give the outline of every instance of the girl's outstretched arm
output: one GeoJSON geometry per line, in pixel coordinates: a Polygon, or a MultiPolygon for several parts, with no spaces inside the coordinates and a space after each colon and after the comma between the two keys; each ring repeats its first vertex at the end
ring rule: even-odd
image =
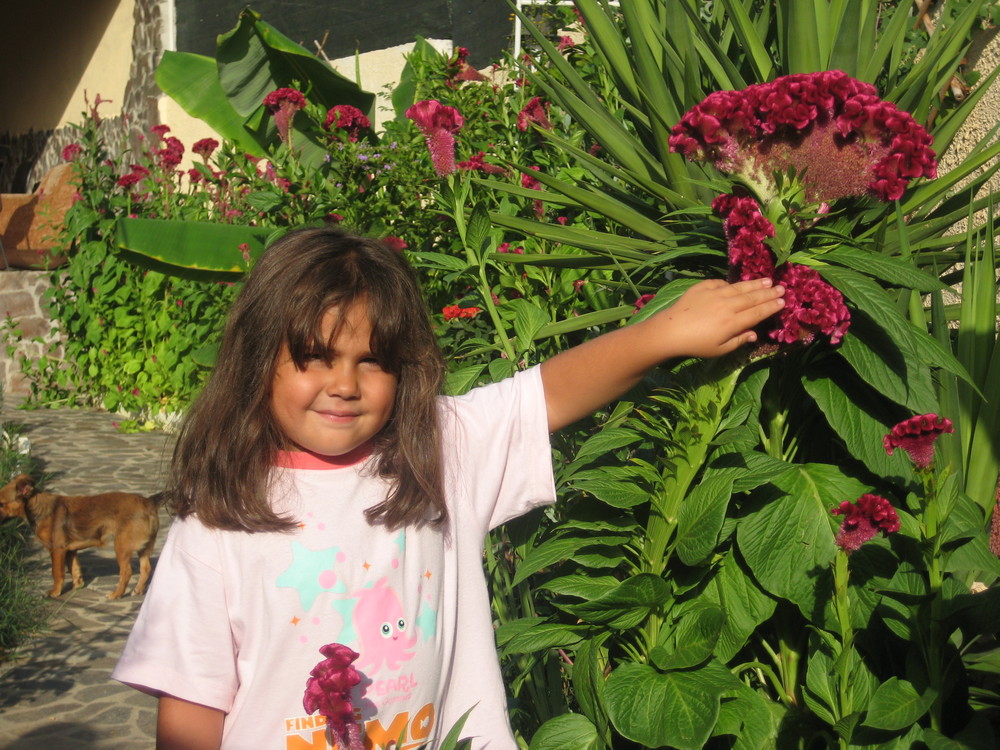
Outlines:
{"type": "Polygon", "coordinates": [[[621,395],[638,383],[647,371],[664,360],[682,357],[712,358],[728,353],[746,343],[757,341],[753,327],[782,308],[784,288],[773,286],[769,278],[730,284],[722,280],[705,280],[691,287],[673,305],[638,323],[614,330],[561,353],[541,364],[549,430],[558,430],[595,411],[621,395]]]}
{"type": "Polygon", "coordinates": [[[219,710],[166,695],[159,698],[157,724],[156,750],[217,750],[221,745],[225,713],[219,710]]]}

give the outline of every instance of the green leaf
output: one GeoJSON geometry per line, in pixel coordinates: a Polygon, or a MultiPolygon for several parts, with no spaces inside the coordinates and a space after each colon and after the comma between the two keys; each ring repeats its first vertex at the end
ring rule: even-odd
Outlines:
{"type": "Polygon", "coordinates": [[[474,365],[469,365],[448,373],[445,382],[445,392],[450,395],[461,395],[469,391],[478,381],[486,367],[483,363],[474,365]]]}
{"type": "Polygon", "coordinates": [[[875,729],[902,730],[919,720],[927,711],[934,698],[933,690],[921,696],[910,682],[893,676],[879,686],[868,706],[864,725],[875,729]]]}
{"type": "Polygon", "coordinates": [[[507,302],[505,307],[514,309],[514,327],[516,339],[516,352],[526,352],[530,350],[535,339],[542,327],[549,323],[550,319],[546,311],[528,299],[518,298],[507,302]]]}
{"type": "Polygon", "coordinates": [[[661,673],[646,664],[625,663],[614,670],[607,681],[604,693],[607,710],[614,727],[625,737],[648,747],[668,746],[682,750],[701,750],[709,738],[719,713],[719,697],[722,690],[697,672],[676,671],[661,673]]]}
{"type": "Polygon", "coordinates": [[[263,147],[245,127],[245,117],[236,112],[228,101],[219,81],[218,70],[214,59],[196,54],[166,50],[156,70],[155,79],[160,89],[174,100],[190,115],[204,122],[222,137],[234,142],[241,150],[259,157],[266,155],[263,147]]]}
{"type": "Polygon", "coordinates": [[[649,493],[631,482],[602,478],[581,479],[577,478],[571,481],[570,486],[579,491],[592,495],[602,502],[610,506],[618,508],[630,508],[648,501],[650,497],[649,493]]]}
{"type": "Polygon", "coordinates": [[[247,266],[240,246],[245,244],[252,261],[260,256],[275,229],[193,221],[124,218],[119,220],[117,236],[119,250],[131,253],[130,258],[147,267],[174,275],[200,279],[210,278],[236,280],[246,272],[247,266]]]}
{"type": "Polygon", "coordinates": [[[497,638],[504,654],[532,653],[552,648],[569,648],[579,644],[587,628],[543,621],[538,618],[527,618],[515,622],[517,627],[512,628],[508,624],[497,630],[497,638]]]}
{"type": "Polygon", "coordinates": [[[941,280],[916,268],[913,264],[890,256],[864,251],[843,245],[822,254],[822,259],[878,278],[890,284],[924,292],[950,289],[941,280]]]}
{"type": "Polygon", "coordinates": [[[593,601],[572,605],[561,605],[561,608],[587,622],[604,625],[613,629],[624,630],[640,625],[653,612],[661,608],[670,597],[670,586],[658,576],[650,574],[639,574],[623,581],[620,585],[593,601]]]}
{"type": "Polygon", "coordinates": [[[696,565],[704,561],[713,552],[726,515],[734,479],[732,472],[707,472],[698,484],[691,489],[681,505],[678,517],[676,548],[679,559],[687,565],[696,565]]]}
{"type": "Polygon", "coordinates": [[[704,662],[711,657],[722,630],[725,617],[721,607],[705,604],[700,604],[685,612],[676,624],[675,629],[676,644],[673,650],[665,650],[664,654],[655,661],[655,666],[663,671],[693,667],[704,662]]]}
{"type": "Polygon", "coordinates": [[[604,746],[599,737],[597,729],[589,719],[583,715],[570,713],[555,717],[544,723],[533,736],[528,750],[598,750],[604,746]]]}
{"type": "Polygon", "coordinates": [[[728,549],[704,594],[704,600],[718,605],[725,611],[726,617],[716,645],[716,653],[720,660],[727,662],[740,651],[760,625],[770,617],[776,607],[776,600],[761,591],[752,578],[740,565],[732,549],[728,549]]]}
{"type": "Polygon", "coordinates": [[[861,461],[876,475],[904,482],[913,481],[912,466],[905,452],[897,451],[892,456],[888,456],[883,446],[883,438],[898,420],[870,393],[866,392],[856,383],[840,374],[827,375],[814,368],[806,372],[802,380],[804,388],[816,402],[830,426],[844,442],[850,454],[861,461]]]}
{"type": "Polygon", "coordinates": [[[737,540],[740,551],[762,588],[770,594],[793,601],[810,621],[831,594],[832,581],[829,567],[836,550],[830,510],[845,499],[854,500],[869,490],[866,485],[849,477],[834,466],[810,463],[795,466],[793,471],[775,477],[774,484],[780,492],[774,493],[739,523],[737,530],[737,540]]]}

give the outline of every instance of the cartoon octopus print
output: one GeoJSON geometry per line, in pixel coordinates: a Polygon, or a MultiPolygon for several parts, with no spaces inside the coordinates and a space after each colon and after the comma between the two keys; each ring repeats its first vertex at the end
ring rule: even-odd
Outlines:
{"type": "Polygon", "coordinates": [[[400,599],[392,589],[386,585],[388,579],[382,578],[373,587],[361,589],[353,594],[356,600],[353,616],[353,622],[359,643],[361,656],[355,667],[371,676],[384,666],[390,670],[397,670],[401,664],[415,656],[413,649],[417,640],[416,632],[409,634],[409,623],[405,617],[400,599]]]}

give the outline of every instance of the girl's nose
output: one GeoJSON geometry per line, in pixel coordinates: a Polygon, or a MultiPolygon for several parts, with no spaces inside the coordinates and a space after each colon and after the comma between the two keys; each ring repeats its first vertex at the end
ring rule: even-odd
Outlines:
{"type": "Polygon", "coordinates": [[[354,368],[347,363],[342,361],[334,363],[330,370],[330,375],[327,381],[327,393],[342,398],[353,398],[357,396],[359,388],[357,374],[354,368]]]}

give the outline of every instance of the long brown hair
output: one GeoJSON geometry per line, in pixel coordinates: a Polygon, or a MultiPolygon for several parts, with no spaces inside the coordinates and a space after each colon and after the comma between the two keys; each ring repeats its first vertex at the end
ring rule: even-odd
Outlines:
{"type": "Polygon", "coordinates": [[[283,344],[298,368],[304,368],[310,355],[328,356],[329,341],[322,339],[324,314],[335,306],[343,310],[355,303],[366,305],[372,330],[370,346],[384,368],[399,379],[391,418],[376,437],[372,471],[390,482],[386,499],[366,512],[370,523],[382,523],[390,528],[426,522],[441,524],[446,520],[436,399],[441,389],[445,368],[415,275],[402,255],[379,241],[350,235],[331,227],[294,230],[272,244],[251,271],[228,316],[217,360],[210,378],[189,411],[174,450],[168,494],[181,518],[194,513],[206,526],[252,532],[292,529],[297,520],[274,513],[267,499],[276,454],[286,443],[270,409],[272,381],[283,344]]]}

